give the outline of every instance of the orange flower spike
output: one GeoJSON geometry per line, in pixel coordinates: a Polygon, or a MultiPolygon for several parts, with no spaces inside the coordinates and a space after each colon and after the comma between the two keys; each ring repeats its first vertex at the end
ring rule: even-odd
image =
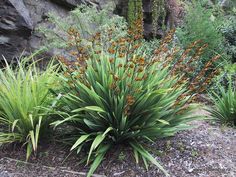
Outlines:
{"type": "Polygon", "coordinates": [[[80,53],[81,53],[85,52],[85,48],[80,46],[77,48],[80,53]]]}
{"type": "Polygon", "coordinates": [[[162,51],[160,49],[156,49],[154,52],[155,55],[160,55],[158,54],[162,51]]]}
{"type": "Polygon", "coordinates": [[[119,80],[119,77],[117,75],[113,75],[114,80],[117,81],[119,80]]]}
{"type": "Polygon", "coordinates": [[[143,67],[139,67],[138,70],[138,72],[143,72],[144,70],[144,68],[143,67]]]}
{"type": "Polygon", "coordinates": [[[132,62],[129,66],[129,68],[133,69],[135,66],[132,62]]]}
{"type": "Polygon", "coordinates": [[[136,77],[135,80],[136,81],[142,81],[143,78],[136,77]]]}
{"type": "Polygon", "coordinates": [[[80,77],[82,76],[78,74],[76,77],[78,79],[82,78],[80,77]]]}
{"type": "Polygon", "coordinates": [[[119,53],[119,57],[121,58],[125,57],[125,54],[121,53],[119,53]]]}
{"type": "Polygon", "coordinates": [[[143,76],[143,80],[147,79],[148,78],[148,74],[144,74],[143,76]]]}
{"type": "Polygon", "coordinates": [[[127,98],[127,104],[130,106],[134,104],[135,102],[135,100],[133,96],[131,95],[127,95],[126,100],[127,98]]]}
{"type": "Polygon", "coordinates": [[[144,65],[145,64],[145,60],[142,56],[141,58],[139,58],[137,62],[139,63],[137,64],[144,65]]]}
{"type": "Polygon", "coordinates": [[[127,77],[129,77],[130,79],[131,75],[130,73],[129,73],[127,73],[127,77]]]}
{"type": "Polygon", "coordinates": [[[112,48],[109,48],[108,51],[110,54],[115,54],[116,51],[112,48]]]}
{"type": "Polygon", "coordinates": [[[64,75],[65,77],[69,77],[71,75],[67,72],[65,72],[64,75]]]}
{"type": "Polygon", "coordinates": [[[75,31],[76,31],[75,28],[71,27],[70,27],[67,32],[69,35],[74,35],[75,31]]]}
{"type": "Polygon", "coordinates": [[[141,89],[137,89],[133,92],[138,93],[142,92],[141,91],[141,89]]]}
{"type": "Polygon", "coordinates": [[[109,61],[110,63],[114,63],[115,59],[114,58],[110,58],[109,61]]]}
{"type": "Polygon", "coordinates": [[[111,44],[112,47],[114,47],[118,44],[117,43],[113,41],[111,44]]]}
{"type": "Polygon", "coordinates": [[[74,56],[78,55],[78,52],[76,51],[71,51],[70,54],[74,56]]]}
{"type": "Polygon", "coordinates": [[[76,62],[73,63],[77,66],[80,66],[79,62],[78,61],[76,62]]]}
{"type": "Polygon", "coordinates": [[[95,54],[101,54],[102,51],[100,50],[96,51],[95,50],[95,54]]]}
{"type": "Polygon", "coordinates": [[[127,85],[128,88],[131,88],[132,85],[129,83],[127,85]]]}
{"type": "Polygon", "coordinates": [[[118,66],[119,68],[123,67],[123,64],[120,63],[118,66]]]}
{"type": "Polygon", "coordinates": [[[139,42],[137,45],[136,43],[133,47],[134,50],[137,50],[141,45],[139,42]]]}

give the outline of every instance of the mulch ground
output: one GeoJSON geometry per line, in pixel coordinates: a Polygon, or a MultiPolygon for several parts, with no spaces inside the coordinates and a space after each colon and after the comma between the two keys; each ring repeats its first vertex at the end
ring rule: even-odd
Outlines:
{"type": "MultiPolygon", "coordinates": [[[[191,130],[181,132],[170,138],[166,139],[157,140],[156,143],[145,145],[149,150],[164,167],[169,173],[171,177],[224,177],[236,177],[236,129],[225,127],[215,124],[214,125],[206,121],[195,121],[192,124],[198,127],[191,130]]],[[[66,177],[85,176],[89,168],[80,162],[87,155],[82,153],[82,154],[78,156],[74,154],[68,154],[69,150],[67,147],[64,147],[57,143],[53,142],[48,146],[44,145],[41,148],[37,158],[32,157],[27,164],[25,161],[25,150],[17,146],[1,147],[0,156],[0,177],[46,177],[66,177]]],[[[151,177],[164,176],[157,167],[151,166],[147,172],[141,162],[138,166],[135,162],[131,149],[124,146],[119,146],[110,151],[101,165],[96,172],[95,177],[100,177],[104,176],[111,177],[151,177]]]]}

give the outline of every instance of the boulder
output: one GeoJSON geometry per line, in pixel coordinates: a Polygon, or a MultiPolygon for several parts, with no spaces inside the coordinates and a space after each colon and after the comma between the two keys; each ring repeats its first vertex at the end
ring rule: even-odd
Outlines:
{"type": "Polygon", "coordinates": [[[29,12],[25,5],[24,5],[23,1],[19,0],[1,0],[0,3],[0,54],[4,56],[12,58],[19,54],[19,51],[26,47],[28,42],[29,36],[30,38],[33,28],[33,23],[30,17],[29,12]]]}

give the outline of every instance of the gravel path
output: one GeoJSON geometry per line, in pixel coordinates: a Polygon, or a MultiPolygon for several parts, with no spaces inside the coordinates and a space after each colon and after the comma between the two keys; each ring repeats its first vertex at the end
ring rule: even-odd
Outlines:
{"type": "MultiPolygon", "coordinates": [[[[204,121],[196,121],[191,124],[199,127],[197,128],[179,133],[175,137],[159,140],[155,143],[147,146],[160,163],[162,164],[169,173],[171,177],[236,177],[236,129],[224,127],[220,127],[219,125],[213,125],[204,121]]],[[[79,157],[69,157],[63,165],[62,162],[68,154],[63,154],[63,150],[48,147],[43,153],[47,153],[47,155],[43,155],[38,158],[31,161],[33,164],[26,164],[20,161],[9,159],[5,157],[24,160],[24,153],[17,151],[7,151],[7,150],[0,152],[0,177],[29,177],[38,176],[36,177],[54,176],[58,177],[65,176],[71,177],[78,176],[84,176],[88,168],[78,164],[79,157]]],[[[158,169],[153,166],[149,168],[148,172],[140,165],[135,164],[131,149],[124,147],[118,147],[109,153],[106,158],[96,172],[97,173],[103,176],[111,177],[115,176],[120,177],[151,177],[164,176],[158,169]]]]}

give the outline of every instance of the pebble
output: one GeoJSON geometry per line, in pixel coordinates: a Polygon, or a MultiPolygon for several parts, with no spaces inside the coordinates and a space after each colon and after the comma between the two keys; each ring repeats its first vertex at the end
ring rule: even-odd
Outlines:
{"type": "Polygon", "coordinates": [[[13,175],[11,175],[6,171],[1,171],[0,173],[0,177],[11,177],[13,175]]]}

